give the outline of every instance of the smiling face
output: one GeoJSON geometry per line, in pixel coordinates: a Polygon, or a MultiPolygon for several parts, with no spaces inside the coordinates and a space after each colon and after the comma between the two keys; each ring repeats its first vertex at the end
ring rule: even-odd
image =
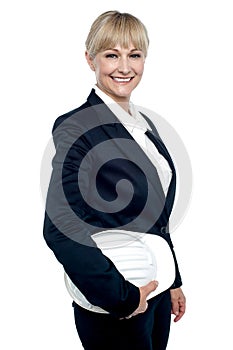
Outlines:
{"type": "Polygon", "coordinates": [[[108,95],[116,102],[128,102],[133,91],[139,83],[142,77],[144,69],[145,56],[143,52],[136,49],[131,43],[128,48],[124,48],[119,45],[113,46],[115,47],[99,52],[93,59],[86,51],[86,58],[89,65],[96,75],[97,86],[108,95]]]}

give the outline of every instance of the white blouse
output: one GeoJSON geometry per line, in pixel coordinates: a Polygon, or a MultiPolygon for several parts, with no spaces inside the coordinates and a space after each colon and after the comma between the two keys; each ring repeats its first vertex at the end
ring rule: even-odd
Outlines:
{"type": "Polygon", "coordinates": [[[130,100],[129,106],[130,114],[125,111],[122,107],[111,98],[107,95],[95,85],[94,88],[97,95],[98,95],[124,126],[134,139],[140,146],[156,168],[161,182],[164,193],[167,194],[168,189],[172,176],[172,172],[169,165],[167,161],[159,152],[153,142],[149,139],[145,133],[147,130],[151,130],[150,126],[140,113],[136,105],[134,105],[130,100]]]}

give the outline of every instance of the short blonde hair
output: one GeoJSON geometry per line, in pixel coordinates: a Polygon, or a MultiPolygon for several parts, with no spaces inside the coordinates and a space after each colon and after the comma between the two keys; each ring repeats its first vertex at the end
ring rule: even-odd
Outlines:
{"type": "Polygon", "coordinates": [[[129,47],[129,44],[132,43],[136,49],[141,50],[146,57],[148,51],[149,41],[147,30],[143,23],[139,19],[132,15],[128,13],[121,13],[117,11],[108,11],[103,13],[93,22],[86,40],[86,50],[93,59],[99,51],[100,52],[114,47],[118,44],[124,48],[129,47]]]}

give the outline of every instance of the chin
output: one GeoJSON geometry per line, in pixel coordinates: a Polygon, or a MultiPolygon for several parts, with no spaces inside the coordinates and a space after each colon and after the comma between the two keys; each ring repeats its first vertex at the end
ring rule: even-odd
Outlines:
{"type": "Polygon", "coordinates": [[[120,97],[129,98],[130,97],[133,90],[134,89],[130,89],[130,91],[117,91],[116,94],[117,95],[120,97]]]}

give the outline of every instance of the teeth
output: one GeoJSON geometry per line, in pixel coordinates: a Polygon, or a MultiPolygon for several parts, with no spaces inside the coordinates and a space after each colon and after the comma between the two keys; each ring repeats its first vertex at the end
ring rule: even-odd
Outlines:
{"type": "Polygon", "coordinates": [[[120,78],[114,77],[112,78],[118,82],[128,82],[132,79],[130,78],[120,78]]]}

